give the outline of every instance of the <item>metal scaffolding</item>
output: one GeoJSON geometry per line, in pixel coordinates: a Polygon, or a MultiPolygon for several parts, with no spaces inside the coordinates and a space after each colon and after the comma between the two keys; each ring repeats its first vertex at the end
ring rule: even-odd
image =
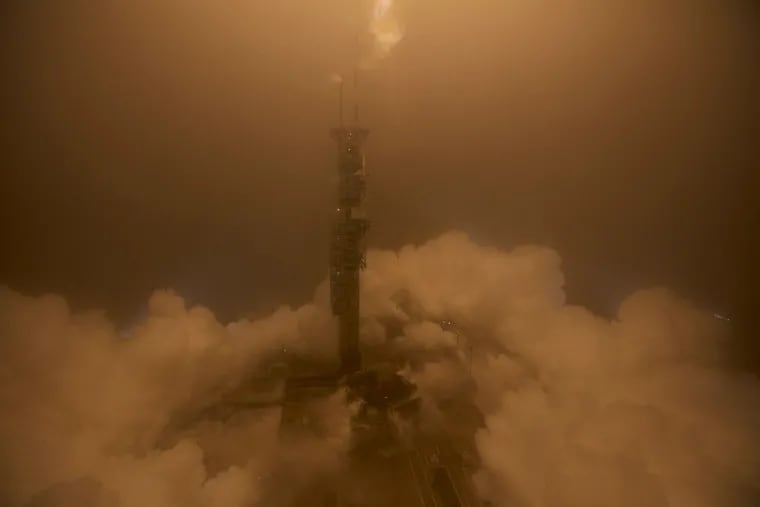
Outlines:
{"type": "Polygon", "coordinates": [[[337,205],[333,223],[330,250],[330,288],[332,312],[339,320],[339,349],[341,373],[347,375],[357,372],[361,367],[361,357],[359,345],[360,271],[366,266],[365,253],[365,236],[369,223],[363,210],[363,206],[366,190],[366,178],[363,145],[369,134],[369,130],[356,126],[346,127],[342,126],[331,130],[332,138],[337,143],[338,163],[338,176],[337,205]]]}

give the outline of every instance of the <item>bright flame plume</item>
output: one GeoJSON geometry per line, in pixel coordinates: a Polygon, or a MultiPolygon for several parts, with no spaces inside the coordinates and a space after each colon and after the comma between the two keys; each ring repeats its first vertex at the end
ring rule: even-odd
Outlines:
{"type": "Polygon", "coordinates": [[[392,50],[403,38],[403,32],[399,21],[394,11],[394,0],[376,0],[370,25],[370,31],[374,38],[376,57],[383,58],[387,56],[392,50]]]}

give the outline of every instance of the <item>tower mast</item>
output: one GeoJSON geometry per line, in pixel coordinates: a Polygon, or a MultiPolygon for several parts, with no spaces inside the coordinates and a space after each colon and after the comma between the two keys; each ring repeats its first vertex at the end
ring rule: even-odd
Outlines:
{"type": "MultiPolygon", "coordinates": [[[[369,224],[364,211],[364,202],[366,190],[365,165],[363,146],[369,134],[368,130],[358,125],[358,105],[355,105],[354,125],[344,126],[341,120],[339,127],[331,129],[331,135],[337,146],[337,164],[338,176],[337,203],[332,226],[330,250],[330,289],[332,313],[337,317],[339,326],[339,352],[341,373],[345,375],[357,372],[361,367],[361,357],[359,346],[360,272],[366,265],[364,240],[369,224]]],[[[341,85],[340,96],[340,111],[343,110],[343,94],[341,85]]]]}

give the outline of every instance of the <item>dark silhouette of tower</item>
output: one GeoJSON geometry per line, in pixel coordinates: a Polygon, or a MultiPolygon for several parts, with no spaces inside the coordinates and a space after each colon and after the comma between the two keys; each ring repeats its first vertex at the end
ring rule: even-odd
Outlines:
{"type": "Polygon", "coordinates": [[[365,165],[363,146],[369,134],[368,130],[358,126],[358,109],[355,110],[353,126],[343,126],[343,86],[341,82],[340,89],[340,126],[331,130],[331,135],[337,146],[337,162],[338,176],[337,205],[334,216],[330,249],[330,288],[332,312],[339,320],[339,350],[341,373],[347,375],[357,372],[361,367],[361,357],[359,346],[360,271],[366,266],[364,237],[369,226],[363,207],[366,190],[365,165]]]}

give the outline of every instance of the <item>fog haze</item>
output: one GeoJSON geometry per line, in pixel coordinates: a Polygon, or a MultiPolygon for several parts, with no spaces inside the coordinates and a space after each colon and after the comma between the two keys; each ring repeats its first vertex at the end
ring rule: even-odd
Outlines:
{"type": "MultiPolygon", "coordinates": [[[[463,230],[482,243],[505,247],[526,243],[546,244],[562,254],[570,299],[609,313],[634,289],[655,284],[669,285],[720,312],[731,313],[743,297],[741,256],[747,236],[750,169],[757,166],[752,127],[757,109],[757,9],[749,2],[658,1],[511,2],[399,1],[404,38],[390,55],[361,74],[362,121],[373,130],[368,155],[372,247],[389,248],[422,241],[449,229],[463,230]]],[[[4,236],[0,280],[30,294],[52,291],[66,295],[74,306],[104,306],[121,321],[133,319],[152,289],[170,286],[228,319],[286,302],[304,302],[326,271],[329,220],[334,185],[333,150],[326,130],[336,122],[336,92],[329,75],[350,72],[365,25],[355,1],[214,2],[162,0],[119,2],[5,2],[3,18],[4,116],[2,161],[4,236]]]]}
{"type": "MultiPolygon", "coordinates": [[[[409,458],[429,441],[451,447],[479,499],[501,506],[751,507],[760,494],[760,381],[742,365],[760,371],[758,209],[759,11],[757,2],[692,0],[402,0],[378,2],[351,0],[115,0],[111,2],[7,0],[0,7],[0,61],[3,71],[0,171],[0,504],[12,507],[195,507],[292,506],[319,485],[356,505],[404,505],[424,481],[409,458]],[[330,129],[339,121],[336,80],[343,74],[350,112],[358,103],[361,122],[373,131],[367,144],[369,243],[360,289],[361,317],[356,334],[372,390],[345,378],[323,396],[297,394],[311,385],[307,373],[338,370],[338,331],[326,274],[337,179],[330,129]],[[391,403],[381,373],[409,388],[415,398],[391,403]],[[392,441],[358,445],[363,427],[392,441]],[[316,433],[288,439],[293,421],[316,433]],[[410,480],[392,458],[409,459],[410,480]]],[[[437,444],[428,464],[439,472],[448,460],[437,444]]]]}

